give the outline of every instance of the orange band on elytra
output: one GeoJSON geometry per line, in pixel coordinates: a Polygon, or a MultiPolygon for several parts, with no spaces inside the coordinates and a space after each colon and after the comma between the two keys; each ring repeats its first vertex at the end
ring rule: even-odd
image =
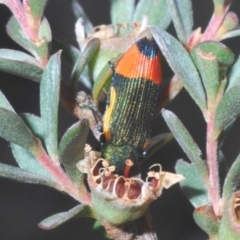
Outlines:
{"type": "Polygon", "coordinates": [[[139,50],[136,44],[135,44],[125,53],[118,64],[116,68],[116,73],[124,76],[131,79],[136,78],[142,78],[147,79],[153,82],[158,85],[160,85],[162,81],[162,74],[161,69],[160,54],[158,53],[155,57],[151,58],[149,58],[139,51],[139,50]]]}

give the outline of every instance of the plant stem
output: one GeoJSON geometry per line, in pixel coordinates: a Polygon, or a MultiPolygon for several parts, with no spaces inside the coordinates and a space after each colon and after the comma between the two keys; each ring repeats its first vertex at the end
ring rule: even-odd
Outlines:
{"type": "Polygon", "coordinates": [[[29,39],[33,41],[37,41],[38,39],[38,29],[36,29],[32,28],[31,24],[29,24],[28,18],[27,16],[24,8],[23,5],[20,0],[6,0],[2,2],[11,10],[11,11],[21,26],[24,32],[29,39]]]}
{"type": "Polygon", "coordinates": [[[66,173],[64,172],[59,163],[53,162],[47,154],[41,145],[39,144],[40,145],[36,152],[35,156],[42,165],[56,180],[62,187],[62,189],[58,189],[66,192],[75,199],[83,204],[85,204],[90,205],[91,201],[90,195],[88,194],[81,194],[81,197],[78,190],[66,173]]]}
{"type": "Polygon", "coordinates": [[[112,238],[116,240],[123,240],[121,239],[128,240],[134,240],[134,236],[133,233],[130,233],[125,230],[125,226],[123,225],[119,226],[115,226],[111,224],[105,220],[104,219],[100,219],[100,221],[102,225],[105,229],[108,235],[112,238]]]}
{"type": "Polygon", "coordinates": [[[218,162],[217,157],[218,143],[215,137],[214,136],[214,127],[215,111],[213,111],[209,110],[206,120],[207,122],[207,136],[206,151],[206,155],[209,174],[209,182],[210,180],[208,192],[213,206],[214,211],[216,215],[217,216],[221,216],[220,199],[220,194],[219,175],[218,162]]]}
{"type": "Polygon", "coordinates": [[[128,240],[156,240],[158,239],[156,234],[153,228],[150,214],[148,209],[145,214],[140,218],[135,221],[134,223],[121,225],[122,226],[115,226],[103,219],[100,219],[101,223],[109,236],[116,240],[123,240],[121,239],[128,240]]]}
{"type": "Polygon", "coordinates": [[[228,11],[230,4],[225,9],[225,11],[220,14],[213,14],[213,15],[201,39],[201,42],[212,40],[215,40],[217,31],[221,25],[224,19],[226,14],[228,11]]]}

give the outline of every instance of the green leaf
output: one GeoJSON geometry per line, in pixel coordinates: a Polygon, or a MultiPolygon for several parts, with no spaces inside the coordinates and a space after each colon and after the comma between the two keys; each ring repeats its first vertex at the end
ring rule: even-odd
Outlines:
{"type": "Polygon", "coordinates": [[[132,18],[135,6],[135,0],[120,0],[122,1],[116,0],[111,0],[111,7],[110,11],[111,17],[111,23],[114,25],[121,24],[130,23],[132,22],[132,18]]]}
{"type": "Polygon", "coordinates": [[[171,131],[181,147],[191,161],[196,167],[199,173],[204,181],[206,180],[208,175],[206,166],[204,162],[201,157],[201,152],[197,145],[187,130],[182,123],[177,117],[175,114],[170,111],[163,109],[162,110],[162,115],[171,131]]]}
{"type": "Polygon", "coordinates": [[[89,125],[88,120],[84,119],[83,119],[70,127],[63,136],[60,143],[59,148],[59,156],[62,163],[67,173],[76,185],[80,186],[84,184],[83,181],[83,174],[77,169],[76,165],[80,160],[84,158],[84,149],[86,142],[89,130],[89,125]]]}
{"type": "Polygon", "coordinates": [[[222,22],[220,27],[217,32],[218,39],[220,37],[221,40],[223,34],[230,32],[232,30],[236,30],[239,26],[239,19],[237,15],[233,12],[229,11],[230,12],[227,12],[222,22]]]}
{"type": "Polygon", "coordinates": [[[239,154],[229,170],[225,179],[222,196],[223,200],[224,203],[228,201],[234,192],[238,189],[240,180],[240,173],[239,175],[240,169],[240,154],[239,154]]]}
{"type": "Polygon", "coordinates": [[[227,92],[234,87],[240,84],[240,55],[237,60],[231,69],[228,75],[228,85],[226,91],[227,92]]]}
{"type": "Polygon", "coordinates": [[[227,92],[225,93],[218,106],[216,111],[215,122],[215,129],[219,131],[220,130],[224,128],[230,123],[234,120],[236,119],[240,112],[240,85],[236,85],[238,86],[233,87],[227,92]]]}
{"type": "Polygon", "coordinates": [[[48,44],[50,44],[52,40],[52,36],[51,29],[49,23],[46,18],[43,18],[43,19],[40,26],[39,33],[39,37],[40,39],[44,39],[48,44]]]}
{"type": "Polygon", "coordinates": [[[46,177],[50,179],[52,178],[51,176],[42,166],[32,154],[27,150],[15,144],[11,144],[12,152],[14,157],[18,164],[20,168],[32,173],[35,173],[46,177]]]}
{"type": "Polygon", "coordinates": [[[92,58],[89,64],[89,67],[92,74],[92,78],[95,80],[106,64],[106,63],[110,61],[110,62],[115,61],[115,59],[127,51],[137,40],[138,39],[134,36],[126,38],[114,38],[106,40],[103,44],[99,44],[101,45],[92,58]]]}
{"type": "Polygon", "coordinates": [[[20,114],[21,118],[23,119],[25,123],[28,127],[34,134],[37,137],[42,140],[44,139],[44,134],[43,123],[40,117],[37,116],[33,114],[27,113],[22,113],[24,114],[20,114]]]}
{"type": "Polygon", "coordinates": [[[198,208],[194,211],[193,217],[195,221],[201,229],[207,233],[210,237],[210,239],[216,239],[218,238],[214,237],[216,238],[213,237],[215,236],[217,235],[220,221],[218,217],[214,213],[212,205],[209,204],[198,208]]]}
{"type": "Polygon", "coordinates": [[[39,184],[48,186],[52,187],[56,187],[57,183],[55,182],[50,178],[48,178],[45,176],[27,171],[19,168],[4,164],[0,163],[0,176],[3,177],[13,180],[26,183],[35,184],[39,184]]]}
{"type": "Polygon", "coordinates": [[[83,21],[84,29],[85,27],[86,34],[88,34],[92,31],[93,27],[93,26],[88,17],[84,11],[82,7],[79,3],[79,1],[75,0],[68,0],[71,5],[73,12],[74,13],[76,18],[79,19],[80,17],[83,21]]]}
{"type": "Polygon", "coordinates": [[[215,99],[216,96],[219,89],[219,83],[220,85],[219,78],[219,68],[216,56],[211,53],[207,53],[201,50],[200,48],[196,47],[191,51],[191,55],[200,74],[207,94],[208,98],[215,99]]]}
{"type": "Polygon", "coordinates": [[[31,151],[32,149],[36,147],[37,141],[36,139],[24,122],[20,117],[11,111],[8,110],[3,108],[0,108],[0,136],[8,141],[16,144],[31,151]]]}
{"type": "Polygon", "coordinates": [[[228,67],[229,66],[233,63],[234,59],[234,55],[232,51],[225,45],[220,42],[212,41],[206,41],[197,45],[196,48],[197,48],[204,52],[208,54],[212,54],[212,55],[216,56],[218,62],[220,66],[224,66],[228,67]]]}
{"type": "Polygon", "coordinates": [[[232,1],[230,0],[213,0],[214,6],[214,14],[216,14],[216,16],[220,16],[218,15],[222,16],[224,13],[227,8],[228,10],[228,8],[231,4],[232,1]]]}
{"type": "Polygon", "coordinates": [[[185,178],[185,180],[180,182],[180,184],[184,193],[185,193],[189,200],[195,208],[197,208],[201,206],[203,206],[209,203],[208,194],[208,193],[203,180],[201,176],[200,175],[198,170],[194,164],[190,164],[182,160],[178,160],[175,169],[178,174],[182,174],[185,178]]]}
{"type": "Polygon", "coordinates": [[[183,44],[187,45],[188,40],[192,31],[193,25],[193,21],[192,4],[190,0],[168,0],[168,4],[170,11],[177,35],[179,39],[183,44]]]}
{"type": "Polygon", "coordinates": [[[15,111],[5,96],[0,89],[0,108],[4,108],[8,110],[13,112],[14,114],[15,112],[15,111]]]}
{"type": "Polygon", "coordinates": [[[41,19],[43,15],[44,11],[45,8],[48,1],[46,0],[40,0],[42,1],[36,0],[28,0],[29,5],[31,10],[32,16],[37,19],[41,19]]]}
{"type": "Polygon", "coordinates": [[[73,69],[73,71],[71,77],[71,85],[73,89],[76,89],[78,80],[84,68],[89,62],[99,46],[100,42],[99,39],[95,38],[90,41],[82,53],[79,57],[73,69]]]}
{"type": "Polygon", "coordinates": [[[38,57],[36,58],[39,59],[47,59],[49,54],[51,42],[52,40],[51,29],[48,22],[46,18],[44,18],[41,23],[39,30],[39,39],[41,40],[40,43],[36,43],[32,42],[32,46],[36,53],[38,57]]]}
{"type": "MultiPolygon", "coordinates": [[[[14,144],[11,144],[13,154],[19,166],[23,169],[43,175],[49,178],[53,178],[52,177],[42,166],[30,152],[25,149],[18,146],[14,144]]],[[[20,114],[21,117],[30,130],[32,131],[35,136],[42,140],[44,139],[43,133],[44,135],[43,125],[40,117],[37,116],[32,114],[26,113],[22,114],[20,114]]]]}
{"type": "MultiPolygon", "coordinates": [[[[55,214],[45,219],[38,224],[39,227],[45,230],[49,230],[57,227],[74,217],[81,213],[82,212],[88,212],[85,210],[90,208],[90,207],[86,205],[80,205],[82,204],[78,205],[68,211],[55,214]]],[[[88,217],[87,215],[86,217],[88,217]]]]}
{"type": "Polygon", "coordinates": [[[102,71],[98,74],[98,76],[95,81],[92,89],[92,93],[93,99],[95,103],[98,103],[99,98],[103,89],[109,87],[111,85],[112,75],[113,77],[113,72],[111,68],[109,67],[109,63],[108,63],[103,67],[102,71]]]}
{"type": "Polygon", "coordinates": [[[223,35],[220,39],[221,41],[226,39],[235,37],[240,36],[240,29],[238,29],[230,31],[223,35]]]}
{"type": "Polygon", "coordinates": [[[144,16],[147,16],[149,24],[157,26],[163,29],[166,29],[169,25],[171,21],[171,15],[169,11],[168,5],[166,0],[156,0],[152,1],[146,0],[139,0],[139,1],[134,12],[133,21],[134,22],[142,22],[144,16]]]}
{"type": "MultiPolygon", "coordinates": [[[[64,43],[53,40],[53,50],[56,51],[62,50],[63,51],[61,55],[62,59],[67,65],[69,68],[70,66],[70,71],[73,69],[76,64],[78,60],[80,55],[81,55],[81,51],[75,47],[64,43]]],[[[86,87],[90,89],[91,87],[91,83],[90,79],[92,79],[89,71],[89,67],[87,66],[85,66],[81,74],[80,78],[80,82],[82,82],[86,87]]]]}
{"type": "Polygon", "coordinates": [[[44,136],[45,145],[50,156],[55,160],[57,156],[58,142],[58,108],[59,102],[60,84],[61,68],[60,55],[60,51],[51,57],[44,71],[41,82],[40,87],[40,107],[41,117],[43,122],[44,136]]]}
{"type": "Polygon", "coordinates": [[[8,22],[6,28],[8,34],[11,38],[14,41],[23,48],[29,52],[34,56],[37,57],[37,55],[31,44],[28,39],[25,35],[25,34],[22,30],[18,22],[14,16],[12,16],[8,22]]]}
{"type": "Polygon", "coordinates": [[[223,6],[227,3],[232,1],[226,0],[213,0],[214,4],[218,4],[223,6]]]}
{"type": "Polygon", "coordinates": [[[40,82],[41,77],[43,72],[43,70],[35,59],[26,53],[14,50],[6,49],[0,49],[0,70],[19,76],[38,82],[40,82]]]}
{"type": "Polygon", "coordinates": [[[206,107],[206,98],[203,86],[201,80],[195,67],[189,55],[182,45],[178,41],[165,31],[154,27],[150,27],[151,31],[155,40],[169,64],[170,66],[178,77],[183,83],[184,86],[190,95],[203,111],[206,107]]]}

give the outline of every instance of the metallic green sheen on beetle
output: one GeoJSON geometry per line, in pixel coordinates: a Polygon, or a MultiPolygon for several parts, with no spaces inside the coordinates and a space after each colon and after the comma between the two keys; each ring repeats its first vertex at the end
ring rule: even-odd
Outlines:
{"type": "Polygon", "coordinates": [[[105,112],[103,128],[103,134],[104,138],[101,150],[103,157],[108,160],[110,164],[116,167],[115,173],[123,174],[126,166],[125,162],[128,158],[135,164],[142,156],[142,152],[146,146],[151,132],[151,126],[153,121],[162,80],[160,57],[160,53],[154,40],[144,37],[131,46],[118,63],[114,72],[108,101],[109,103],[105,112]]]}

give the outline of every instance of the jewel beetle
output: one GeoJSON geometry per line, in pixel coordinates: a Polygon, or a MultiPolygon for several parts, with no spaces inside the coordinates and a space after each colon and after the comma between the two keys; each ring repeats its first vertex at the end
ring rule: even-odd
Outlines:
{"type": "Polygon", "coordinates": [[[132,163],[136,163],[142,156],[142,153],[149,140],[152,124],[156,110],[157,102],[160,91],[160,86],[162,82],[162,76],[160,56],[160,52],[154,40],[146,37],[144,37],[131,46],[119,61],[116,67],[113,67],[113,75],[108,100],[108,104],[105,112],[103,126],[103,140],[101,150],[103,157],[108,160],[110,164],[116,167],[115,173],[123,175],[126,167],[126,160],[131,160],[132,163]]]}

